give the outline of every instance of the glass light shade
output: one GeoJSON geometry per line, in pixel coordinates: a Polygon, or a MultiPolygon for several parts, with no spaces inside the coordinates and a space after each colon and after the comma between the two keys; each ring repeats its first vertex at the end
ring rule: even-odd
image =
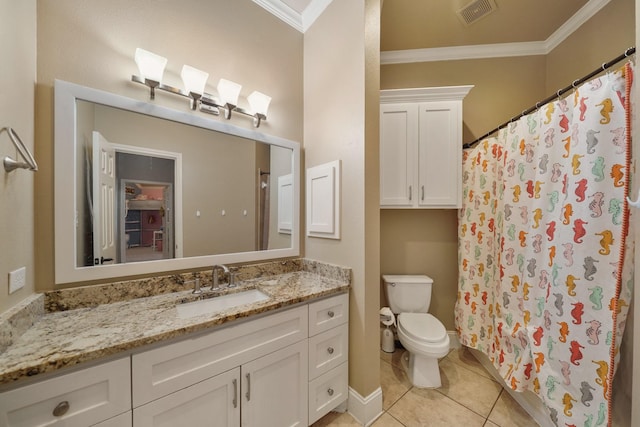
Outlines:
{"type": "Polygon", "coordinates": [[[250,106],[253,113],[257,113],[266,116],[269,105],[271,101],[271,97],[257,91],[253,91],[247,98],[250,106]]]}
{"type": "Polygon", "coordinates": [[[222,105],[230,104],[236,106],[241,89],[241,85],[229,80],[224,79],[220,79],[220,80],[217,86],[217,89],[220,99],[222,105]]]}
{"type": "Polygon", "coordinates": [[[209,74],[203,71],[197,69],[188,65],[184,65],[181,72],[181,77],[183,81],[184,87],[187,94],[194,93],[202,95],[204,92],[205,87],[209,74]]]}
{"type": "Polygon", "coordinates": [[[158,55],[140,48],[137,48],[135,52],[135,60],[142,78],[159,82],[161,82],[164,70],[167,63],[167,58],[158,55]]]}

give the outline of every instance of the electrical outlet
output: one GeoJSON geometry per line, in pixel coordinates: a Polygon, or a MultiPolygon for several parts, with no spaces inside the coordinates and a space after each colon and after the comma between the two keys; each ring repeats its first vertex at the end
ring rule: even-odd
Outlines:
{"type": "Polygon", "coordinates": [[[25,266],[15,270],[9,273],[9,294],[13,293],[24,287],[26,282],[26,270],[25,266]]]}

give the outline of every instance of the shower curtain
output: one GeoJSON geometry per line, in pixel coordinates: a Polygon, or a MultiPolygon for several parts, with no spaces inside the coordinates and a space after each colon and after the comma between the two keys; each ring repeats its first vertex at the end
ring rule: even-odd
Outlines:
{"type": "Polygon", "coordinates": [[[553,423],[559,426],[599,426],[611,423],[611,387],[632,289],[633,253],[626,197],[629,187],[630,157],[630,98],[633,69],[629,63],[623,68],[594,79],[575,89],[570,96],[540,107],[463,154],[463,205],[459,215],[459,289],[455,312],[457,332],[462,344],[486,353],[508,385],[515,391],[531,390],[541,398],[553,423]]]}

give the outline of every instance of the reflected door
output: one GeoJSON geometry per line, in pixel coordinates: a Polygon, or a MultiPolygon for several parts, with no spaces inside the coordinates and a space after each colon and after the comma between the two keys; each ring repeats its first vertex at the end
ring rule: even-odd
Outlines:
{"type": "Polygon", "coordinates": [[[108,264],[113,262],[116,255],[115,228],[115,150],[109,142],[98,132],[94,131],[92,135],[93,143],[93,194],[92,198],[93,206],[93,251],[94,265],[108,264]]]}

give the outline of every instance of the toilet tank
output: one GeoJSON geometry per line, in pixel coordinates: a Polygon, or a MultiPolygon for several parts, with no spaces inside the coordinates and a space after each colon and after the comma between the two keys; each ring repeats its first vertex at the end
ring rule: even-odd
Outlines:
{"type": "Polygon", "coordinates": [[[384,286],[388,302],[392,312],[397,314],[410,312],[417,313],[427,313],[430,305],[432,287],[433,281],[429,276],[423,275],[383,275],[384,286]]]}

